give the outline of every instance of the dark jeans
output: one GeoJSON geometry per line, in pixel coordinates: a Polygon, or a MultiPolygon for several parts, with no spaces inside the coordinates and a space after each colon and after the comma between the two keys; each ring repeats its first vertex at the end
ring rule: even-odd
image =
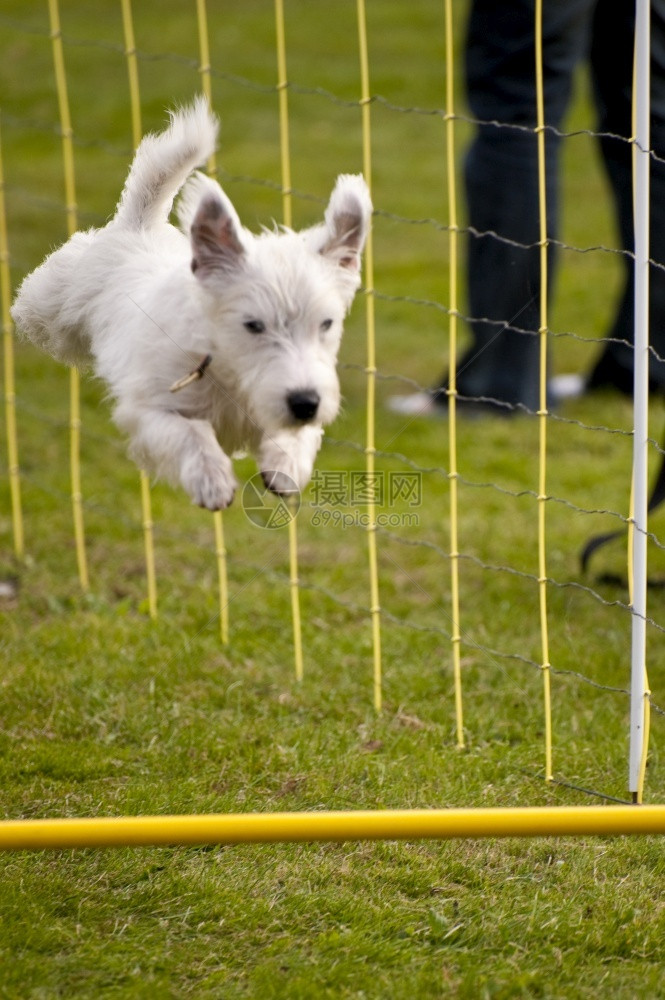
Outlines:
{"type": "MultiPolygon", "coordinates": [[[[468,275],[472,346],[458,364],[458,390],[463,396],[486,396],[537,410],[539,402],[539,347],[540,271],[537,138],[532,130],[536,123],[534,0],[473,0],[469,21],[466,57],[468,98],[472,113],[481,123],[466,159],[465,174],[469,218],[468,275]]],[[[634,0],[543,0],[543,69],[546,124],[559,130],[569,103],[574,70],[582,58],[590,60],[598,132],[630,138],[634,16],[634,0]]],[[[600,150],[613,193],[622,250],[633,251],[631,144],[621,138],[600,137],[600,150]]],[[[665,0],[652,0],[652,149],[665,158],[665,0]]],[[[591,385],[612,384],[627,392],[632,392],[632,347],[607,343],[590,377],[591,385]]],[[[665,164],[651,160],[651,258],[665,264],[665,164]]],[[[557,240],[558,163],[561,139],[546,131],[547,225],[549,239],[557,240]]],[[[651,341],[658,354],[665,357],[665,271],[651,266],[651,341]]],[[[633,342],[633,261],[625,256],[625,286],[609,337],[633,342]]],[[[665,364],[652,360],[651,380],[665,390],[665,364]]],[[[549,246],[550,277],[555,278],[556,248],[549,246]]]]}

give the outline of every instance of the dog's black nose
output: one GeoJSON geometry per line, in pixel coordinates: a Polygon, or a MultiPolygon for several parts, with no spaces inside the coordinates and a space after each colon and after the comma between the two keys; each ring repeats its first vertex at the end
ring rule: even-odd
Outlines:
{"type": "Polygon", "coordinates": [[[312,420],[316,415],[320,401],[320,394],[314,390],[301,390],[292,392],[287,397],[288,406],[292,414],[295,419],[304,423],[312,420]]]}

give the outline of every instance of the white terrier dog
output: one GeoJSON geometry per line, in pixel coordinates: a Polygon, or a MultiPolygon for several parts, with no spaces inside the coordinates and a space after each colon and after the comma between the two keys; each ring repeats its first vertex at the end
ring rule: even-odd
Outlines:
{"type": "Polygon", "coordinates": [[[130,454],[141,467],[183,487],[195,503],[212,510],[228,507],[237,486],[228,454],[242,447],[254,451],[266,485],[277,494],[301,489],[308,483],[325,426],[338,414],[340,395],[335,366],[344,320],[360,282],[360,260],[373,208],[362,176],[339,176],[321,225],[297,233],[286,229],[250,234],[219,185],[198,172],[189,179],[177,209],[182,232],[167,222],[174,198],[191,173],[214,152],[219,125],[202,97],[189,108],[173,113],[167,131],[145,137],[139,147],[113,219],[104,228],[77,233],[24,280],[11,311],[18,328],[57,359],[76,366],[91,365],[110,387],[116,423],[130,435],[130,454]]]}

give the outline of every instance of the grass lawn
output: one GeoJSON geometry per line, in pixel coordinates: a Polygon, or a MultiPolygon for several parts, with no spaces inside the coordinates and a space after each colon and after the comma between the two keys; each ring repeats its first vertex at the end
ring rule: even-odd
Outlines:
{"type": "MultiPolygon", "coordinates": [[[[69,502],[68,372],[23,343],[16,346],[17,409],[27,556],[14,559],[7,469],[0,469],[0,579],[11,584],[0,604],[0,810],[3,818],[168,813],[601,803],[627,797],[630,626],[623,540],[599,554],[589,577],[579,569],[578,550],[592,534],[621,526],[629,505],[631,407],[611,395],[572,402],[548,421],[547,569],[555,782],[545,782],[537,542],[538,428],[534,417],[459,423],[460,613],[465,749],[456,748],[451,641],[448,431],[445,422],[407,421],[385,410],[387,395],[429,383],[448,358],[448,252],[444,123],[444,61],[444,4],[430,1],[368,3],[373,126],[377,348],[377,466],[386,492],[378,534],[384,712],[373,711],[367,536],[355,494],[365,464],[365,305],[360,295],[349,318],[341,360],[345,408],[329,432],[298,518],[304,680],[294,680],[287,532],[257,527],[236,503],[223,517],[228,551],[230,644],[221,645],[213,520],[167,486],[153,488],[159,615],[148,619],[138,479],[98,382],[82,379],[82,469],[90,592],[80,593],[69,502]],[[390,485],[418,486],[391,499],[390,485]],[[324,502],[333,484],[342,503],[324,502]]],[[[0,857],[0,998],[176,998],[649,997],[665,996],[665,851],[660,838],[253,846],[5,854],[0,857]]],[[[66,236],[61,150],[47,5],[5,0],[0,17],[0,122],[13,285],[66,236]]],[[[295,226],[318,219],[338,173],[362,169],[356,4],[285,1],[295,226]]],[[[209,6],[214,103],[223,121],[219,178],[250,229],[282,217],[273,6],[264,0],[209,6]]],[[[585,79],[581,76],[564,146],[562,241],[574,249],[562,251],[551,320],[554,370],[584,370],[611,318],[620,276],[616,254],[579,248],[617,246],[606,185],[598,164],[585,79]]],[[[75,145],[79,225],[100,225],[113,211],[131,156],[131,127],[120,4],[63,0],[61,15],[75,145]]],[[[144,128],[159,128],[167,106],[190,99],[199,88],[196,4],[168,0],[134,5],[144,128]]],[[[663,589],[654,585],[649,597],[648,659],[654,708],[645,800],[665,802],[662,656],[665,652],[663,589]]],[[[662,515],[653,517],[650,559],[654,584],[663,582],[662,515]]],[[[464,118],[455,125],[459,157],[472,132],[464,118]]],[[[256,472],[251,459],[237,461],[243,482],[256,472]]],[[[659,440],[663,414],[654,403],[652,435],[659,440]]],[[[455,5],[460,56],[464,5],[455,5]]]]}

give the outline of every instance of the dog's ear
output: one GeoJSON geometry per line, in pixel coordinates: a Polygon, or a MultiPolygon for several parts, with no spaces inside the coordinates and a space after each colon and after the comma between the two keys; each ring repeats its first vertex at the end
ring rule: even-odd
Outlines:
{"type": "Polygon", "coordinates": [[[325,238],[320,252],[344,268],[357,272],[360,268],[360,258],[367,237],[372,211],[372,205],[367,185],[361,175],[339,175],[325,214],[325,238]]]}
{"type": "Polygon", "coordinates": [[[208,275],[217,272],[227,272],[237,267],[242,260],[245,251],[240,234],[240,224],[234,209],[229,202],[208,193],[200,202],[191,226],[191,240],[193,256],[191,266],[197,277],[204,278],[208,275]]]}

